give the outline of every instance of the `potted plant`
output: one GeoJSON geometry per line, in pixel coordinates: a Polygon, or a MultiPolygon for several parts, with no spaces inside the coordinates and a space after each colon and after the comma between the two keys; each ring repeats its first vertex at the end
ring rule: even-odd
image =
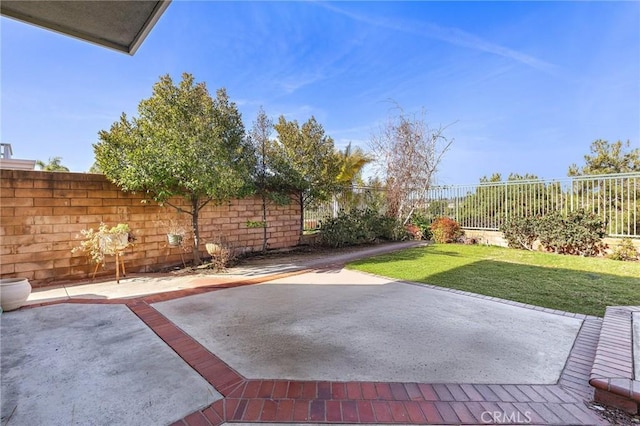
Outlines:
{"type": "Polygon", "coordinates": [[[17,309],[21,307],[27,299],[31,292],[31,286],[27,278],[4,278],[0,280],[0,303],[1,311],[9,311],[17,309]]]}
{"type": "Polygon", "coordinates": [[[167,227],[167,237],[168,245],[172,247],[178,247],[182,245],[184,240],[187,233],[187,227],[183,225],[178,221],[170,220],[167,227]]]}
{"type": "Polygon", "coordinates": [[[84,239],[79,246],[72,249],[72,252],[81,251],[85,251],[92,262],[96,263],[96,267],[93,274],[94,279],[99,265],[105,266],[105,255],[116,256],[116,279],[118,283],[120,268],[125,276],[124,263],[120,258],[125,249],[131,245],[134,239],[128,224],[124,223],[120,223],[113,227],[110,227],[104,223],[101,223],[97,231],[92,228],[80,231],[84,239]]]}
{"type": "Polygon", "coordinates": [[[121,223],[109,229],[106,225],[102,229],[102,223],[99,234],[99,238],[100,248],[103,254],[115,255],[125,250],[129,245],[129,237],[130,229],[128,224],[124,223],[121,223]]]}

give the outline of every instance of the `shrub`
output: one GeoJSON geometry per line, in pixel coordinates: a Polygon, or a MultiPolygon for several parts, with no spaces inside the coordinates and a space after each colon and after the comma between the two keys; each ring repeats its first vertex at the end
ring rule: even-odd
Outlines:
{"type": "Polygon", "coordinates": [[[620,245],[615,248],[611,254],[606,257],[614,260],[625,261],[633,261],[638,260],[639,254],[630,238],[622,238],[620,245]]]}
{"type": "Polygon", "coordinates": [[[233,246],[227,242],[225,238],[218,237],[213,242],[205,244],[205,248],[211,257],[211,261],[209,267],[217,271],[225,271],[227,267],[229,267],[236,258],[236,252],[233,246]]]}
{"type": "Polygon", "coordinates": [[[355,230],[355,219],[350,215],[343,211],[340,211],[337,217],[324,220],[321,225],[321,241],[325,244],[334,247],[339,247],[357,244],[358,236],[355,230]]]}
{"type": "Polygon", "coordinates": [[[451,243],[457,241],[463,234],[459,224],[453,219],[446,217],[439,217],[432,222],[430,228],[435,242],[440,243],[451,243]]]}
{"type": "Polygon", "coordinates": [[[336,218],[330,218],[323,221],[321,228],[321,241],[326,245],[333,247],[339,247],[370,243],[380,238],[391,240],[397,240],[406,237],[406,232],[396,219],[383,216],[370,209],[354,209],[348,212],[341,210],[336,218]]]}
{"type": "Polygon", "coordinates": [[[408,234],[412,240],[422,240],[423,236],[421,229],[416,225],[412,223],[410,223],[405,226],[405,228],[408,234]]]}
{"type": "Polygon", "coordinates": [[[382,239],[392,241],[404,240],[407,236],[407,232],[400,221],[393,217],[389,217],[384,215],[377,215],[375,223],[376,237],[382,239]]]}
{"type": "Polygon", "coordinates": [[[529,250],[533,250],[533,243],[538,239],[538,233],[536,229],[537,219],[533,217],[510,217],[499,227],[510,248],[516,248],[529,250]]]}
{"type": "Polygon", "coordinates": [[[561,213],[556,211],[538,219],[536,229],[541,243],[546,250],[562,254],[569,254],[587,256],[595,256],[602,253],[607,246],[601,241],[606,233],[603,220],[595,214],[582,209],[569,213],[565,218],[561,213]]]}
{"type": "Polygon", "coordinates": [[[430,240],[432,237],[431,229],[430,228],[431,224],[431,220],[422,213],[418,211],[414,211],[411,218],[411,223],[419,228],[422,234],[422,240],[430,240]]]}

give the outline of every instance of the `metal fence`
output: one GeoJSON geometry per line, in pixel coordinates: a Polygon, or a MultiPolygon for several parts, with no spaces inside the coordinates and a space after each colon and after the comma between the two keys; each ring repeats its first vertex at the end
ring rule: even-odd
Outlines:
{"type": "MultiPolygon", "coordinates": [[[[470,185],[436,186],[423,193],[412,193],[408,204],[428,217],[447,216],[455,219],[465,229],[498,230],[505,219],[518,216],[539,216],[554,211],[565,213],[581,209],[597,214],[605,221],[608,235],[614,237],[640,237],[640,173],[583,176],[548,180],[515,180],[503,182],[489,182],[470,185]]],[[[362,187],[345,189],[330,202],[315,209],[305,211],[305,226],[309,229],[317,228],[323,218],[335,216],[339,210],[344,209],[369,207],[384,211],[385,192],[379,189],[362,187]]]]}
{"type": "Polygon", "coordinates": [[[383,214],[386,210],[386,192],[380,188],[361,186],[354,186],[352,187],[346,187],[334,194],[331,200],[309,209],[305,209],[304,214],[304,230],[311,230],[319,229],[323,220],[329,218],[336,217],[341,210],[345,210],[371,208],[383,214]]]}

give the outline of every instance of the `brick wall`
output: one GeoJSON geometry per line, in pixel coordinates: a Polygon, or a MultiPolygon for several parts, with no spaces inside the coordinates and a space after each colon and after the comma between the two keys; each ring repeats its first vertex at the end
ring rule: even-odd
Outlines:
{"type": "MultiPolygon", "coordinates": [[[[168,246],[164,224],[169,220],[176,220],[188,224],[191,218],[189,214],[180,214],[172,207],[160,206],[153,202],[142,203],[142,195],[122,192],[102,175],[35,171],[0,170],[0,274],[3,278],[16,277],[28,278],[34,287],[52,284],[57,281],[87,278],[91,276],[95,267],[82,252],[72,253],[72,249],[80,244],[82,229],[97,228],[102,221],[113,227],[118,223],[128,223],[136,239],[135,245],[127,250],[124,258],[127,272],[148,272],[162,267],[181,263],[181,249],[168,246]]],[[[261,203],[259,198],[250,197],[219,205],[209,204],[200,211],[200,249],[206,257],[205,243],[221,240],[241,251],[261,250],[263,229],[248,226],[247,221],[262,221],[261,203]]],[[[300,224],[299,207],[293,204],[285,206],[270,205],[267,220],[268,249],[292,247],[298,244],[300,224]]],[[[115,270],[113,257],[107,257],[106,269],[98,269],[98,276],[112,275],[115,270]]],[[[170,200],[172,204],[188,208],[181,198],[170,200]]],[[[191,251],[183,253],[186,260],[191,259],[191,251]]]]}

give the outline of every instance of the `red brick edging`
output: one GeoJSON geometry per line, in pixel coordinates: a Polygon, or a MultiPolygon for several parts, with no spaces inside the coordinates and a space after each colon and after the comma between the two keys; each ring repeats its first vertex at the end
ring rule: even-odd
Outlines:
{"type": "Polygon", "coordinates": [[[587,382],[600,326],[600,319],[585,319],[558,385],[489,384],[448,384],[272,380],[246,379],[144,301],[138,300],[126,305],[222,395],[222,399],[177,421],[175,425],[219,425],[225,422],[359,423],[364,424],[387,423],[418,424],[479,424],[502,423],[507,420],[512,424],[603,424],[602,420],[585,406],[584,401],[590,399],[591,389],[587,382]]]}
{"type": "Polygon", "coordinates": [[[608,307],[606,311],[591,373],[589,383],[596,388],[595,395],[595,400],[624,410],[632,414],[640,413],[640,381],[634,380],[632,338],[633,340],[632,317],[634,312],[640,312],[640,306],[630,307],[608,307]]]}
{"type": "MultiPolygon", "coordinates": [[[[215,388],[224,397],[205,408],[194,412],[174,423],[178,425],[218,425],[229,422],[359,423],[363,424],[390,423],[415,424],[489,424],[493,423],[526,424],[606,424],[603,420],[586,407],[585,402],[593,399],[593,389],[589,383],[603,320],[598,318],[564,312],[462,291],[421,284],[408,283],[559,315],[573,317],[583,321],[582,325],[558,383],[553,385],[491,384],[449,384],[272,380],[248,379],[244,377],[153,308],[149,304],[238,286],[251,285],[308,272],[309,268],[290,272],[209,285],[129,299],[74,299],[42,303],[23,307],[28,308],[64,303],[106,303],[125,304],[182,358],[215,388]]],[[[306,266],[315,269],[325,265],[318,263],[306,266]]],[[[342,264],[337,262],[328,265],[342,264]]]]}

